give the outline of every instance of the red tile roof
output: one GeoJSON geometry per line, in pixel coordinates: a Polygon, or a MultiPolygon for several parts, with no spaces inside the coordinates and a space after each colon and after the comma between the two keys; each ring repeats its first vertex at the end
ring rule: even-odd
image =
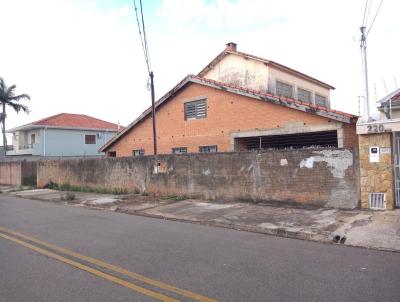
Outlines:
{"type": "Polygon", "coordinates": [[[34,122],[29,125],[45,126],[65,128],[93,129],[97,129],[118,130],[123,128],[116,124],[105,121],[85,115],[79,114],[60,113],[56,115],[45,118],[34,122]]]}
{"type": "Polygon", "coordinates": [[[285,97],[272,94],[267,92],[259,91],[227,83],[217,81],[196,76],[192,76],[193,78],[201,81],[205,83],[213,83],[223,87],[228,87],[244,92],[260,96],[263,96],[283,100],[290,103],[302,105],[307,107],[311,109],[316,109],[324,111],[329,113],[334,113],[341,116],[346,117],[353,119],[357,119],[358,117],[352,114],[336,110],[331,109],[326,107],[314,105],[315,104],[300,101],[295,99],[285,97]]]}

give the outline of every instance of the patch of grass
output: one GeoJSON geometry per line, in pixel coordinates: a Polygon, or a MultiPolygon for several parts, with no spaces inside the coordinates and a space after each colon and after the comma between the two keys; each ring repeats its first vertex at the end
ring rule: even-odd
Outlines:
{"type": "Polygon", "coordinates": [[[30,186],[23,186],[25,185],[21,186],[18,188],[18,192],[19,191],[31,190],[33,188],[30,186]]]}
{"type": "Polygon", "coordinates": [[[135,187],[133,193],[135,194],[139,194],[140,192],[139,188],[135,187]]]}
{"type": "Polygon", "coordinates": [[[190,198],[188,197],[190,196],[184,195],[168,195],[163,198],[166,199],[173,201],[182,201],[190,198]]]}
{"type": "Polygon", "coordinates": [[[52,189],[63,191],[67,191],[82,192],[89,193],[94,192],[92,193],[109,194],[118,195],[127,194],[128,190],[124,188],[104,188],[98,187],[96,188],[85,185],[80,186],[78,185],[72,185],[68,183],[66,183],[59,185],[53,182],[50,182],[47,187],[47,188],[52,189]]]}

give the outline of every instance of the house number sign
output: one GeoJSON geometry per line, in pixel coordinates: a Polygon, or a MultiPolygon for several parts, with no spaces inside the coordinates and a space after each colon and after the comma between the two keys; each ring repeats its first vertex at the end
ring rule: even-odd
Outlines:
{"type": "Polygon", "coordinates": [[[385,132],[385,128],[383,124],[372,124],[374,125],[369,125],[367,126],[368,132],[369,133],[376,133],[385,132]]]}

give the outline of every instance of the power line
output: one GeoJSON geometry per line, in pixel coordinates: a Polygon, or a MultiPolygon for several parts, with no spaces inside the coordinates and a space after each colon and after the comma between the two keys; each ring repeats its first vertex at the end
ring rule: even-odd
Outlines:
{"type": "Polygon", "coordinates": [[[381,0],[378,8],[371,24],[366,34],[367,37],[374,24],[376,18],[380,10],[381,6],[383,2],[383,0],[381,0]]]}
{"type": "Polygon", "coordinates": [[[139,16],[138,15],[138,11],[136,3],[136,0],[132,0],[134,5],[136,18],[139,34],[142,47],[145,59],[146,65],[149,73],[150,75],[151,70],[149,60],[148,49],[147,42],[145,34],[142,35],[142,27],[144,30],[144,20],[143,16],[141,0],[140,3],[141,16],[142,22],[142,26],[140,26],[139,16]]]}
{"type": "Polygon", "coordinates": [[[368,4],[368,0],[366,0],[364,12],[362,24],[362,26],[365,26],[365,20],[368,4]]]}
{"type": "Polygon", "coordinates": [[[152,117],[153,139],[153,153],[156,157],[157,153],[157,141],[156,120],[156,112],[155,99],[154,78],[154,74],[151,68],[149,53],[145,27],[142,2],[143,1],[139,0],[140,5],[141,23],[142,26],[140,26],[138,11],[135,0],[133,2],[135,8],[135,12],[141,43],[142,47],[148,72],[150,83],[151,97],[152,107],[151,105],[152,111],[152,117]]]}
{"type": "Polygon", "coordinates": [[[142,27],[143,37],[146,54],[147,63],[150,67],[149,69],[151,70],[150,58],[148,49],[148,45],[146,33],[145,26],[144,18],[142,6],[142,0],[139,0],[140,4],[140,9],[142,21],[142,27]]]}

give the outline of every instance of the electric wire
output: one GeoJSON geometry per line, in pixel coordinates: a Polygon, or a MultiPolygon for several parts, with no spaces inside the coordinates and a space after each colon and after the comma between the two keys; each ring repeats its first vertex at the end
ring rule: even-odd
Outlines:
{"type": "Polygon", "coordinates": [[[149,69],[151,70],[150,56],[149,54],[147,38],[146,34],[144,18],[142,6],[142,0],[139,0],[140,5],[140,9],[142,21],[142,29],[144,44],[147,56],[147,63],[150,67],[149,69]]]}
{"type": "Polygon", "coordinates": [[[363,19],[362,24],[362,26],[365,26],[365,20],[368,4],[368,0],[366,0],[364,11],[363,19]]]}
{"type": "Polygon", "coordinates": [[[378,8],[371,24],[366,34],[367,37],[372,28],[374,24],[376,18],[380,10],[381,6],[383,2],[383,0],[381,0],[378,8]]]}
{"type": "MultiPolygon", "coordinates": [[[[138,14],[138,11],[136,3],[136,0],[132,0],[134,5],[136,18],[139,34],[142,47],[144,55],[145,61],[149,75],[151,71],[150,65],[148,51],[147,42],[148,41],[144,39],[146,38],[144,34],[142,34],[142,27],[144,30],[144,19],[142,11],[142,5],[141,8],[141,14],[142,18],[141,18],[143,23],[141,27],[138,14]]],[[[141,2],[140,0],[140,4],[141,6],[141,2]]]]}

